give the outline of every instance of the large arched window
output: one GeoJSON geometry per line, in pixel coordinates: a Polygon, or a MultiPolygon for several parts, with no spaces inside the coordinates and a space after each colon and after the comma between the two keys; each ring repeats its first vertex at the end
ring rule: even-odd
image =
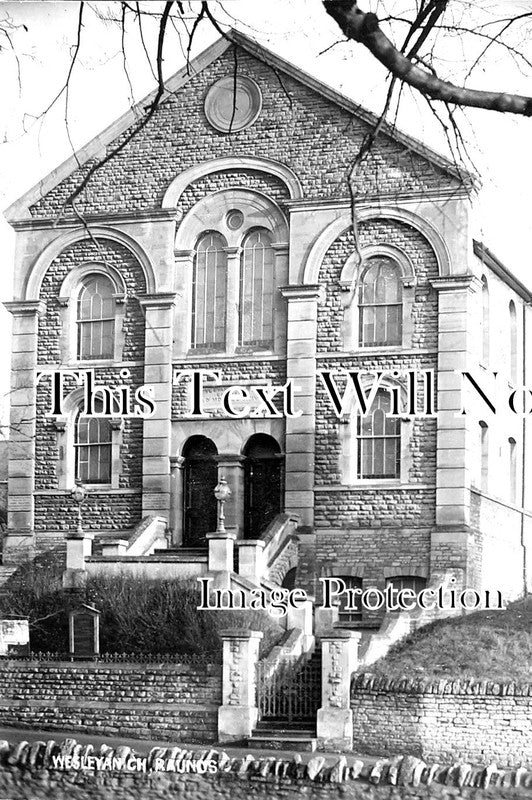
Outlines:
{"type": "Polygon", "coordinates": [[[357,479],[392,479],[400,477],[400,457],[401,453],[400,430],[400,419],[388,416],[391,410],[391,400],[388,392],[379,391],[368,414],[357,418],[357,460],[358,470],[357,479]]]}
{"type": "Polygon", "coordinates": [[[84,483],[93,484],[111,484],[112,444],[112,432],[110,419],[93,416],[89,417],[78,414],[75,421],[75,476],[84,483]]]}
{"type": "Polygon", "coordinates": [[[78,359],[112,359],[114,355],[115,331],[115,289],[111,280],[104,275],[94,274],[85,278],[78,297],[77,307],[78,359]]]}
{"type": "Polygon", "coordinates": [[[509,490],[510,500],[513,504],[517,502],[517,449],[516,441],[512,436],[508,440],[508,459],[509,481],[509,490]]]}
{"type": "Polygon", "coordinates": [[[227,256],[225,239],[218,232],[208,232],[201,236],[197,243],[194,262],[193,273],[192,320],[192,348],[206,348],[223,349],[225,342],[227,276],[227,256]]]}
{"type": "Polygon", "coordinates": [[[489,483],[489,431],[487,423],[484,421],[479,421],[479,439],[480,461],[480,474],[478,483],[480,488],[483,492],[487,492],[489,483]]]}
{"type": "Polygon", "coordinates": [[[482,357],[482,363],[486,366],[489,360],[490,346],[490,321],[489,298],[489,290],[487,280],[485,276],[482,276],[482,357]]]}
{"type": "Polygon", "coordinates": [[[275,280],[274,269],[274,252],[272,246],[270,233],[264,229],[254,229],[244,238],[241,260],[240,285],[240,325],[239,336],[240,344],[246,346],[272,347],[274,335],[273,328],[273,313],[275,280]]]}
{"type": "Polygon", "coordinates": [[[510,348],[510,373],[511,381],[515,384],[518,380],[518,359],[517,336],[517,317],[515,304],[512,299],[509,304],[509,316],[510,338],[509,344],[510,348]]]}
{"type": "Polygon", "coordinates": [[[368,267],[363,271],[359,294],[359,345],[366,347],[377,346],[398,345],[402,344],[402,287],[400,267],[393,259],[386,256],[373,256],[368,261],[368,267]]]}

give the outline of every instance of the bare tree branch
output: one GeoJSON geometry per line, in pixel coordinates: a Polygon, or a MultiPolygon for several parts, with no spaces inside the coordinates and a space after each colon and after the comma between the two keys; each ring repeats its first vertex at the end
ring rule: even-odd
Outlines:
{"type": "MultiPolygon", "coordinates": [[[[450,104],[529,116],[532,116],[532,98],[504,92],[493,92],[461,87],[439,78],[419,66],[401,52],[381,30],[377,16],[372,13],[362,11],[355,0],[324,0],[324,6],[327,12],[337,23],[348,38],[364,45],[395,77],[416,89],[426,96],[450,104]]],[[[440,0],[447,5],[448,0],[440,0]]]]}

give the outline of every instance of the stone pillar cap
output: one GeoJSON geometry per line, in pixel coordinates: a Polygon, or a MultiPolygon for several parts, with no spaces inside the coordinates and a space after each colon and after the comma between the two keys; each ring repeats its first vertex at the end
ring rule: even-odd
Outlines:
{"type": "Polygon", "coordinates": [[[95,533],[88,531],[82,531],[81,534],[77,531],[67,531],[65,534],[65,539],[70,540],[76,540],[76,539],[80,540],[86,539],[93,540],[95,533]]]}
{"type": "Polygon", "coordinates": [[[263,540],[257,540],[249,539],[247,540],[239,540],[236,544],[237,547],[252,546],[257,548],[262,549],[267,545],[263,540]]]}
{"type": "Polygon", "coordinates": [[[345,630],[340,629],[336,629],[328,633],[320,636],[321,640],[331,641],[340,639],[341,640],[354,640],[358,641],[362,638],[362,633],[357,631],[345,630]]]}
{"type": "Polygon", "coordinates": [[[206,534],[206,540],[214,540],[219,539],[223,540],[227,539],[232,540],[236,540],[236,534],[229,530],[219,531],[210,532],[206,534]]]}
{"type": "Polygon", "coordinates": [[[224,629],[219,632],[219,635],[224,639],[240,639],[244,640],[253,639],[262,639],[264,635],[262,631],[248,630],[244,630],[236,628],[231,628],[227,629],[224,629]]]}

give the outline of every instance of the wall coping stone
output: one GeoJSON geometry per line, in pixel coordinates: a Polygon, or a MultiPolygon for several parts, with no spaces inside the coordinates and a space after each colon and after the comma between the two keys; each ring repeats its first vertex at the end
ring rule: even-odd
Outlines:
{"type": "Polygon", "coordinates": [[[383,693],[428,694],[444,695],[519,696],[532,697],[532,683],[528,683],[481,681],[474,679],[448,679],[444,678],[439,680],[403,677],[394,679],[369,673],[360,673],[354,677],[351,687],[352,695],[364,692],[383,693]]]}
{"type": "MultiPolygon", "coordinates": [[[[345,784],[354,780],[375,785],[426,786],[434,783],[458,787],[476,787],[486,789],[493,787],[514,787],[524,789],[532,789],[532,772],[525,769],[500,770],[492,763],[481,767],[465,763],[454,763],[450,765],[428,764],[418,758],[408,755],[368,761],[356,759],[349,766],[345,756],[340,756],[334,764],[328,766],[323,756],[317,754],[304,764],[297,753],[291,760],[284,758],[256,758],[251,753],[241,757],[231,757],[227,752],[213,748],[189,751],[185,747],[153,747],[146,759],[149,772],[156,758],[172,760],[177,763],[184,759],[197,762],[216,762],[219,773],[229,773],[236,779],[279,781],[284,780],[301,784],[312,782],[335,784],[345,784]]],[[[102,743],[98,753],[91,744],[79,745],[75,739],[67,738],[60,742],[54,740],[11,743],[5,740],[0,741],[0,767],[35,772],[46,770],[66,772],[53,768],[53,760],[57,755],[84,757],[91,756],[104,757],[111,760],[137,754],[127,746],[114,748],[102,743]]],[[[83,770],[94,775],[96,770],[83,770]]]]}

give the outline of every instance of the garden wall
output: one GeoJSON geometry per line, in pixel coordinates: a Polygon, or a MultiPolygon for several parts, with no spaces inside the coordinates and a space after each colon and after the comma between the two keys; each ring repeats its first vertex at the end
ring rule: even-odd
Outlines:
{"type": "Polygon", "coordinates": [[[475,763],[495,762],[500,766],[532,766],[532,685],[504,684],[466,680],[458,681],[443,680],[433,683],[416,679],[391,680],[365,674],[357,677],[352,686],[351,701],[353,716],[355,752],[373,753],[378,755],[405,752],[425,758],[446,762],[463,759],[475,763]]]}
{"type": "Polygon", "coordinates": [[[416,800],[447,800],[451,797],[467,800],[507,800],[532,796],[532,773],[524,770],[498,771],[490,767],[477,769],[468,764],[437,767],[408,756],[374,762],[334,757],[328,764],[321,756],[312,756],[308,763],[301,763],[301,758],[234,756],[216,750],[188,751],[177,748],[155,748],[141,758],[143,769],[113,766],[119,762],[131,764],[136,757],[128,747],[95,751],[91,744],[79,746],[74,739],[61,742],[23,742],[12,746],[7,742],[0,742],[0,795],[15,800],[44,800],[52,796],[56,800],[132,800],[148,797],[152,800],[175,797],[185,800],[268,800],[299,800],[302,796],[308,800],[395,800],[402,798],[416,800]],[[60,769],[57,765],[58,756],[77,759],[84,767],[60,769]],[[87,761],[97,759],[111,766],[87,767],[87,761]]]}
{"type": "Polygon", "coordinates": [[[217,740],[217,713],[221,700],[221,665],[89,663],[19,661],[8,660],[0,662],[0,725],[53,730],[71,730],[129,737],[194,742],[211,742],[217,740]]]}

